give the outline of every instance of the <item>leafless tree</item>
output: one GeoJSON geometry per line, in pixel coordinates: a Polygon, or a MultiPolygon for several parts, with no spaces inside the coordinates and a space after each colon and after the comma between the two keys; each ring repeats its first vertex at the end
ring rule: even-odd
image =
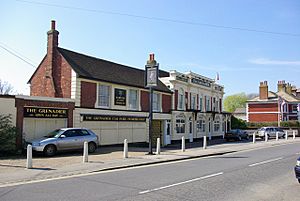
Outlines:
{"type": "Polygon", "coordinates": [[[15,92],[13,86],[7,82],[0,79],[0,94],[3,95],[14,94],[15,92]]]}

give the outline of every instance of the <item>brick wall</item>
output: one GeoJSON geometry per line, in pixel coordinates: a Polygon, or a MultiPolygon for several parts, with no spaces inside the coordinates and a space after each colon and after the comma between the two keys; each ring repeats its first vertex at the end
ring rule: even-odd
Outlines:
{"type": "Polygon", "coordinates": [[[270,103],[268,104],[248,104],[248,112],[277,112],[278,110],[278,104],[276,103],[270,103]]]}
{"type": "Polygon", "coordinates": [[[49,72],[49,62],[48,55],[45,57],[31,79],[30,94],[32,96],[43,96],[50,97],[71,98],[71,71],[72,71],[70,66],[67,62],[62,56],[62,55],[57,52],[57,54],[52,64],[53,64],[52,71],[49,72]]]}
{"type": "Polygon", "coordinates": [[[275,114],[249,114],[249,121],[252,122],[273,122],[278,121],[278,114],[274,113],[275,114]]]}
{"type": "Polygon", "coordinates": [[[162,94],[162,112],[167,113],[171,112],[171,103],[172,97],[173,96],[169,95],[162,94]]]}
{"type": "Polygon", "coordinates": [[[145,112],[148,111],[149,111],[149,93],[146,91],[141,91],[141,95],[140,99],[141,103],[141,110],[145,112]]]}
{"type": "Polygon", "coordinates": [[[92,83],[83,81],[81,81],[81,107],[94,108],[95,106],[96,101],[96,97],[97,91],[96,93],[97,87],[96,83],[92,83]]]}

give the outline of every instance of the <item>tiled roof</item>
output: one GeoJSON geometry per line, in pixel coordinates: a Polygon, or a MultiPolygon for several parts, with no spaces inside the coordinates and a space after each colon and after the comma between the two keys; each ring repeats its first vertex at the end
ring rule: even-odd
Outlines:
{"type": "Polygon", "coordinates": [[[268,99],[266,100],[259,99],[259,96],[254,98],[250,100],[247,101],[250,102],[261,102],[276,101],[278,100],[278,96],[282,97],[282,98],[288,102],[300,102],[300,99],[296,97],[293,95],[288,94],[287,92],[281,91],[276,93],[271,91],[269,91],[268,94],[268,99]]]}
{"type": "MultiPolygon", "coordinates": [[[[119,64],[93,57],[82,54],[61,48],[58,48],[58,50],[71,66],[76,73],[82,78],[113,83],[123,85],[136,87],[140,88],[144,88],[144,70],[139,69],[119,64]]],[[[172,93],[161,81],[158,81],[158,86],[153,89],[162,92],[172,93]]],[[[169,76],[169,73],[164,71],[160,71],[159,76],[161,77],[165,77],[169,76]]]]}

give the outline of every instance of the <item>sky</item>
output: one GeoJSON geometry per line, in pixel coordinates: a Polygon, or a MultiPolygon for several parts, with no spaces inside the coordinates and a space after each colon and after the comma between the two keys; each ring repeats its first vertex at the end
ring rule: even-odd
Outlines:
{"type": "Polygon", "coordinates": [[[30,95],[29,87],[27,83],[46,53],[47,45],[47,32],[50,28],[51,19],[56,21],[56,28],[59,32],[59,46],[74,51],[99,58],[134,67],[143,69],[150,53],[154,53],[160,68],[167,71],[174,70],[181,72],[191,71],[210,78],[215,78],[218,72],[220,79],[218,83],[224,86],[226,96],[243,92],[247,94],[258,93],[260,81],[268,81],[269,90],[277,92],[277,83],[280,79],[300,87],[300,0],[151,0],[87,0],[83,1],[65,0],[0,0],[0,79],[11,84],[19,94],[30,95]]]}

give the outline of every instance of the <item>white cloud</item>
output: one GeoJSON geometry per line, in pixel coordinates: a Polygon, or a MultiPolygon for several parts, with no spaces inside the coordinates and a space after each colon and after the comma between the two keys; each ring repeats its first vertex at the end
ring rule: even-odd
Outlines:
{"type": "Polygon", "coordinates": [[[249,60],[250,63],[262,65],[294,65],[292,66],[298,65],[296,66],[300,65],[300,61],[294,61],[278,60],[274,60],[266,58],[259,58],[255,59],[249,60]]]}

